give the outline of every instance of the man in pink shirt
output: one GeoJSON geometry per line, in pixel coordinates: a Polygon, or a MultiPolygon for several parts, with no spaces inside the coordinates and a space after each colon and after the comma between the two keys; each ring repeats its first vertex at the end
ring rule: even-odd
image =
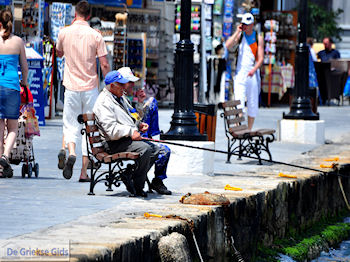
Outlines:
{"type": "MultiPolygon", "coordinates": [[[[81,135],[81,126],[76,119],[78,115],[84,113],[91,113],[96,100],[98,96],[98,77],[97,72],[96,57],[98,57],[104,77],[111,69],[107,60],[107,51],[106,46],[101,34],[90,27],[87,21],[90,19],[91,11],[90,5],[87,1],[83,0],[76,5],[75,12],[75,18],[72,25],[64,28],[59,32],[56,50],[59,57],[65,56],[65,62],[63,84],[66,87],[64,100],[63,121],[63,132],[66,144],[68,145],[69,156],[63,168],[63,176],[67,179],[71,179],[73,172],[73,167],[76,160],[76,154],[75,150],[77,141],[81,135]]],[[[90,180],[86,173],[89,160],[87,154],[86,142],[82,139],[82,167],[79,182],[89,182],[90,180]]]]}

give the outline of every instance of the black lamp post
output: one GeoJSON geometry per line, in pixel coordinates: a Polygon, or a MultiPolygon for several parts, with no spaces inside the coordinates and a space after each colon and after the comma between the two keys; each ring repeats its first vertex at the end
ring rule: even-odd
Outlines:
{"type": "Polygon", "coordinates": [[[294,98],[291,107],[290,112],[286,116],[283,112],[283,119],[288,119],[319,120],[319,115],[312,112],[309,96],[308,98],[309,80],[309,48],[306,43],[307,29],[307,0],[301,0],[299,5],[298,20],[298,44],[296,48],[295,79],[296,83],[294,90],[294,98]]]}
{"type": "Polygon", "coordinates": [[[160,135],[160,139],[175,140],[206,141],[208,136],[200,134],[197,128],[197,124],[195,115],[193,111],[193,57],[194,51],[193,44],[190,40],[191,9],[191,0],[181,0],[181,16],[180,41],[176,44],[175,63],[175,68],[174,72],[175,76],[175,90],[174,113],[172,117],[171,126],[168,132],[160,135]]]}

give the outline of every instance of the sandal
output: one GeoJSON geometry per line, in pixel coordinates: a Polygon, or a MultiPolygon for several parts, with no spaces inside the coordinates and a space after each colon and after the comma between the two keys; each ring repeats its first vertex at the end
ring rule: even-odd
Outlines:
{"type": "Polygon", "coordinates": [[[65,165],[63,169],[63,177],[67,179],[70,179],[72,177],[73,171],[73,167],[75,163],[76,159],[76,156],[72,155],[69,155],[68,160],[67,160],[65,165]]]}
{"type": "Polygon", "coordinates": [[[63,149],[62,148],[59,152],[58,157],[58,168],[63,170],[64,166],[65,166],[66,158],[66,151],[63,149]]]}
{"type": "Polygon", "coordinates": [[[3,173],[2,177],[6,177],[11,178],[13,175],[13,170],[10,165],[9,163],[9,159],[4,155],[3,154],[0,158],[0,164],[3,168],[3,173]]]}

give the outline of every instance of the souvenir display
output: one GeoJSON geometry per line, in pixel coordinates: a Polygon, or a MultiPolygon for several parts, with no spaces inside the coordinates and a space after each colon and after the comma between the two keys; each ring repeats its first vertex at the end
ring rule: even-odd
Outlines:
{"type": "Polygon", "coordinates": [[[113,63],[113,69],[117,70],[118,68],[126,66],[127,62],[126,63],[127,55],[127,37],[126,26],[115,26],[114,33],[114,42],[113,63]]]}
{"type": "Polygon", "coordinates": [[[265,33],[265,51],[264,64],[275,63],[282,65],[289,63],[294,65],[297,29],[296,24],[296,14],[292,12],[279,12],[263,12],[262,17],[264,21],[263,26],[263,30],[265,33]]]}

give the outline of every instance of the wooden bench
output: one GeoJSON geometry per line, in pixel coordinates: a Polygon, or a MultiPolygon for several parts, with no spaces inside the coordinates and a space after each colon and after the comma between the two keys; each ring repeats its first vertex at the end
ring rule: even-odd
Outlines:
{"type": "Polygon", "coordinates": [[[272,158],[269,148],[269,143],[273,142],[275,138],[274,136],[275,130],[273,129],[267,129],[249,130],[247,125],[243,123],[245,120],[242,109],[238,109],[237,106],[241,104],[239,100],[234,100],[219,104],[219,108],[222,108],[224,112],[219,115],[224,118],[225,134],[228,140],[228,152],[227,159],[226,163],[230,163],[230,159],[232,155],[238,155],[238,159],[240,160],[242,156],[251,156],[256,155],[260,164],[262,164],[261,156],[264,152],[268,155],[270,162],[272,158]]]}
{"type": "Polygon", "coordinates": [[[89,195],[94,195],[94,188],[97,183],[104,181],[107,188],[106,191],[112,191],[112,185],[119,187],[120,185],[120,181],[124,182],[129,192],[133,195],[132,173],[137,168],[137,160],[139,157],[139,153],[133,152],[121,152],[111,155],[106,152],[102,144],[102,140],[96,123],[94,114],[82,114],[78,116],[78,122],[85,125],[84,126],[81,131],[82,134],[86,134],[86,140],[88,151],[88,157],[92,167],[91,169],[90,178],[91,178],[89,195]],[[97,173],[103,165],[102,164],[108,165],[108,170],[97,173]],[[98,164],[94,164],[94,158],[98,164]]]}

